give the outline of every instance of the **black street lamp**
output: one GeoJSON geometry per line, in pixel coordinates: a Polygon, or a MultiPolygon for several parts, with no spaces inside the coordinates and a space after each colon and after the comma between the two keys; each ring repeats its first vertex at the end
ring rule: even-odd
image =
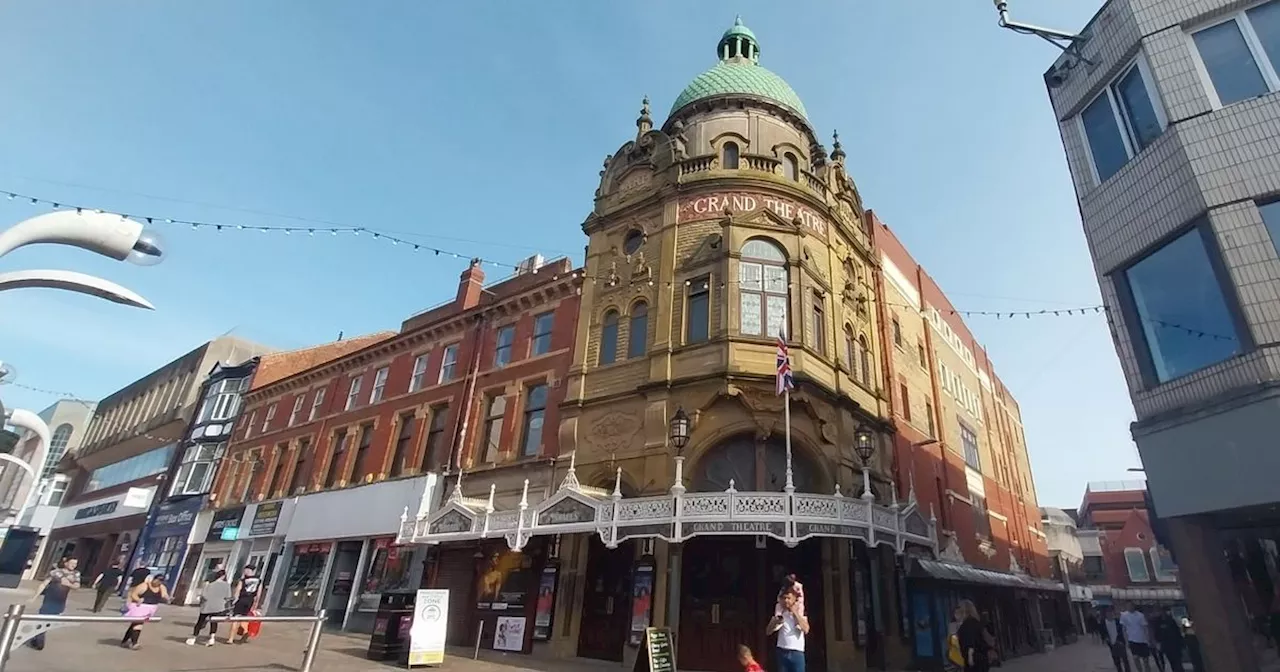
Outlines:
{"type": "Polygon", "coordinates": [[[672,417],[669,424],[669,436],[671,443],[676,449],[678,455],[682,454],[683,450],[688,443],[690,430],[690,418],[680,406],[672,417]]]}
{"type": "Polygon", "coordinates": [[[854,449],[863,466],[862,472],[863,478],[863,490],[862,499],[870,501],[874,501],[874,494],[871,490],[869,474],[869,464],[875,452],[875,436],[873,432],[867,425],[863,424],[855,430],[854,441],[854,449]]]}
{"type": "Polygon", "coordinates": [[[677,410],[669,422],[669,439],[672,445],[676,449],[675,460],[675,477],[671,490],[672,494],[679,497],[686,491],[683,482],[683,450],[688,444],[690,432],[690,418],[681,406],[677,410]]]}

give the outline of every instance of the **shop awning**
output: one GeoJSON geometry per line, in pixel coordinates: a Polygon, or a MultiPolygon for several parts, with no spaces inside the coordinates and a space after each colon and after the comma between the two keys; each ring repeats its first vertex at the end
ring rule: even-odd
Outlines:
{"type": "Polygon", "coordinates": [[[988,585],[1033,590],[1066,592],[1063,584],[1049,580],[1026,575],[1001,572],[955,563],[915,557],[910,573],[911,577],[971,584],[988,585]]]}
{"type": "Polygon", "coordinates": [[[1100,601],[1104,600],[1124,602],[1129,601],[1145,603],[1180,603],[1184,601],[1184,595],[1180,588],[1150,588],[1140,587],[1116,588],[1109,586],[1092,586],[1092,592],[1095,600],[1100,601]]]}

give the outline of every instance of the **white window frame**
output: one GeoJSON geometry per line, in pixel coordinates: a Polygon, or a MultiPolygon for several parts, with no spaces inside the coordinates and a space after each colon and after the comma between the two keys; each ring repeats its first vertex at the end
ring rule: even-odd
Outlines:
{"type": "Polygon", "coordinates": [[[350,384],[349,390],[344,410],[352,410],[357,404],[361,389],[363,373],[353,375],[349,378],[350,384]]]}
{"type": "Polygon", "coordinates": [[[1146,583],[1152,581],[1152,574],[1151,569],[1148,565],[1147,553],[1140,548],[1134,547],[1126,547],[1123,552],[1125,562],[1126,572],[1131,581],[1138,583],[1146,583]],[[1141,560],[1144,572],[1142,577],[1135,576],[1133,570],[1133,565],[1130,558],[1137,558],[1141,560]]]}
{"type": "Polygon", "coordinates": [[[429,353],[420,354],[415,360],[409,390],[411,392],[415,392],[423,389],[425,381],[425,376],[429,361],[429,353]]]}
{"type": "Polygon", "coordinates": [[[448,344],[443,350],[441,366],[438,376],[438,384],[449,382],[456,378],[456,367],[458,363],[458,356],[460,348],[458,343],[448,344]],[[446,378],[446,371],[448,375],[446,378]]]}
{"type": "Polygon", "coordinates": [[[261,433],[267,433],[269,425],[275,416],[278,402],[273,402],[267,409],[261,428],[261,433]]]}
{"type": "Polygon", "coordinates": [[[1165,568],[1160,553],[1160,549],[1158,545],[1153,545],[1149,551],[1149,554],[1155,580],[1159,582],[1172,583],[1177,581],[1177,575],[1173,567],[1165,568]]]}
{"type": "Polygon", "coordinates": [[[1184,36],[1198,75],[1209,99],[1212,110],[1217,110],[1250,100],[1244,99],[1227,105],[1223,104],[1210,76],[1194,39],[1194,35],[1202,31],[1230,22],[1235,21],[1268,89],[1268,93],[1280,92],[1280,77],[1260,41],[1247,15],[1248,11],[1267,4],[1275,0],[1268,0],[1253,4],[1236,12],[1197,26],[1193,29],[1185,31],[1184,36]]]}
{"type": "Polygon", "coordinates": [[[389,372],[389,367],[382,367],[376,370],[373,384],[370,391],[369,404],[375,404],[381,401],[383,397],[389,372]]]}
{"type": "Polygon", "coordinates": [[[1116,121],[1127,158],[1126,164],[1134,159],[1139,152],[1135,151],[1136,133],[1130,120],[1122,111],[1116,96],[1115,88],[1133,69],[1137,68],[1160,125],[1162,134],[1167,131],[1168,121],[1162,100],[1145,58],[1140,55],[1125,67],[1096,95],[1088,100],[1080,109],[1074,119],[1084,149],[1090,175],[1095,185],[1102,185],[1086,129],[1083,123],[1083,112],[1102,96],[1106,96],[1113,116],[1116,121]]]}
{"type": "Polygon", "coordinates": [[[219,461],[225,453],[227,442],[223,442],[216,444],[194,444],[186,447],[183,458],[170,489],[170,496],[198,495],[206,493],[211,490],[216,473],[216,468],[219,461]],[[191,481],[191,476],[197,465],[207,465],[201,480],[193,485],[191,481]]]}
{"type": "Polygon", "coordinates": [[[325,388],[318,388],[315,393],[309,414],[308,421],[314,421],[318,415],[325,398],[325,388]]]}
{"type": "Polygon", "coordinates": [[[288,426],[294,426],[303,407],[305,400],[305,394],[300,394],[296,397],[288,422],[288,426]]]}
{"type": "Polygon", "coordinates": [[[256,421],[257,410],[255,409],[251,411],[248,421],[245,425],[244,438],[249,438],[252,434],[252,429],[256,421]]]}

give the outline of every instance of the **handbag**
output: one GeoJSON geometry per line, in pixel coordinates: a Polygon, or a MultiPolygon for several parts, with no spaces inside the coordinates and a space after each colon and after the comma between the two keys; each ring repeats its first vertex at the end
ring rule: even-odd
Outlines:
{"type": "Polygon", "coordinates": [[[959,640],[957,635],[950,635],[948,642],[948,653],[947,655],[949,662],[959,667],[963,668],[965,664],[964,656],[960,646],[959,640]]]}

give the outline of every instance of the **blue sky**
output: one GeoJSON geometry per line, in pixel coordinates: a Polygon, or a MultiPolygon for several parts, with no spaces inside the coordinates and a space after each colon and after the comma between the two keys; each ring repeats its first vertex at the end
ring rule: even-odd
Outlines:
{"type": "MultiPolygon", "coordinates": [[[[790,81],[823,136],[838,128],[864,201],[896,232],[962,310],[1025,310],[1098,304],[1099,300],[1056,127],[1040,76],[1058,53],[1043,41],[999,29],[989,0],[789,3],[771,2],[374,2],[226,0],[210,3],[9,0],[0,13],[0,188],[125,213],[250,225],[306,226],[309,219],[378,229],[466,255],[513,262],[533,252],[582,256],[581,222],[590,210],[602,159],[631,137],[642,96],[649,95],[659,124],[685,83],[714,63],[715,43],[739,12],[762,41],[762,63],[790,81]]],[[[451,298],[466,261],[414,251],[369,238],[200,231],[174,225],[162,230],[171,254],[161,267],[135,268],[64,247],[26,248],[5,257],[5,268],[72,268],[113,279],[147,296],[159,309],[152,314],[72,294],[27,290],[0,295],[0,357],[19,366],[21,384],[98,398],[218,334],[231,332],[285,349],[392,327],[415,311],[451,298]]],[[[1127,430],[1133,414],[1103,317],[967,320],[1021,403],[1041,504],[1075,506],[1087,480],[1122,478],[1138,460],[1127,430]]],[[[1017,19],[1067,29],[1081,28],[1101,2],[1014,3],[1017,19]]],[[[56,397],[6,385],[4,403],[39,410],[56,397]]],[[[0,227],[45,209],[0,199],[0,227]]]]}

